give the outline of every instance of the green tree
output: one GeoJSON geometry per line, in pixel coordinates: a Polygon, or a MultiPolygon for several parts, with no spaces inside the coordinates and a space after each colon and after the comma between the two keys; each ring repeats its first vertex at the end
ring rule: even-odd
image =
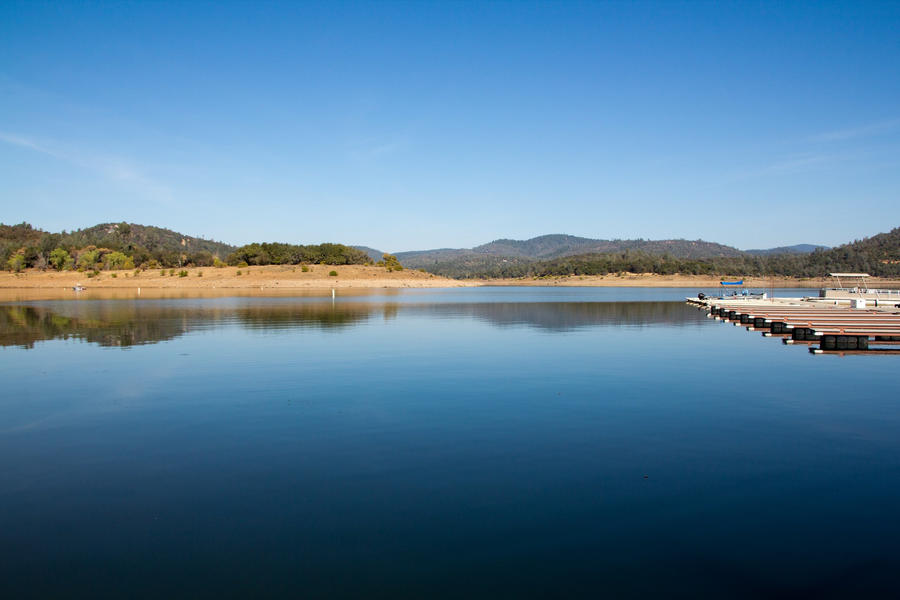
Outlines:
{"type": "Polygon", "coordinates": [[[133,269],[134,265],[130,258],[121,252],[116,251],[108,254],[104,257],[105,268],[109,270],[133,269]],[[130,263],[130,266],[129,266],[125,263],[130,263]]]}
{"type": "Polygon", "coordinates": [[[49,263],[58,271],[64,270],[66,266],[71,264],[72,259],[69,253],[63,248],[58,247],[50,252],[49,263]]]}
{"type": "Polygon", "coordinates": [[[26,263],[24,254],[20,252],[17,252],[10,257],[7,263],[9,270],[17,273],[22,271],[25,267],[25,263],[26,263]]]}
{"type": "Polygon", "coordinates": [[[87,270],[93,268],[97,262],[99,257],[100,251],[95,248],[82,250],[79,254],[77,260],[77,267],[87,270]]]}

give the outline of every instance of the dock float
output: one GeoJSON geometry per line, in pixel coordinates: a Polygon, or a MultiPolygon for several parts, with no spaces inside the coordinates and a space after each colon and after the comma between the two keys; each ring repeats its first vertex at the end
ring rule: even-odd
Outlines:
{"type": "Polygon", "coordinates": [[[844,304],[836,304],[816,298],[707,298],[686,298],[687,303],[707,312],[707,316],[722,322],[744,327],[747,331],[760,331],[764,337],[781,338],[785,345],[807,345],[812,354],[900,354],[900,308],[893,305],[873,307],[861,303],[858,308],[844,304]]]}

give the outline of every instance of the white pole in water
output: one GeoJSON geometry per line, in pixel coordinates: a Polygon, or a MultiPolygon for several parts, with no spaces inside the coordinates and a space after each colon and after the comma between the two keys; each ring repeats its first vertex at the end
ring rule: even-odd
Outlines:
{"type": "Polygon", "coordinates": [[[332,292],[332,302],[334,306],[335,300],[335,290],[333,287],[332,292]]]}

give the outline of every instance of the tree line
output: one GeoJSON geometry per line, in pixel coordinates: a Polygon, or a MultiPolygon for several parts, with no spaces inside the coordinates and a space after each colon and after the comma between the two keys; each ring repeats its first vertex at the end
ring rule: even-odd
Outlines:
{"type": "Polygon", "coordinates": [[[236,265],[299,264],[371,264],[371,260],[364,252],[341,244],[297,245],[276,243],[250,244],[239,248],[218,242],[187,236],[167,229],[124,223],[99,225],[88,229],[71,232],[51,233],[37,229],[26,222],[16,225],[0,225],[0,265],[12,271],[22,271],[26,268],[89,271],[130,269],[198,267],[236,265]]]}
{"type": "Polygon", "coordinates": [[[327,243],[312,245],[299,245],[283,243],[252,243],[238,248],[227,257],[225,262],[230,265],[283,265],[312,264],[347,265],[354,264],[372,264],[372,260],[364,251],[341,244],[327,243]]]}

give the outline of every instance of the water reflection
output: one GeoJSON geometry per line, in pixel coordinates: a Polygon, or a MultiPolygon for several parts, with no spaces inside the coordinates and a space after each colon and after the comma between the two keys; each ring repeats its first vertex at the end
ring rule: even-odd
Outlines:
{"type": "Polygon", "coordinates": [[[527,326],[553,332],[562,332],[597,326],[642,326],[656,324],[682,325],[699,322],[703,315],[676,302],[483,302],[432,304],[428,303],[367,302],[345,301],[333,303],[317,300],[310,302],[281,299],[232,299],[225,301],[196,300],[182,301],[90,301],[0,305],[0,346],[33,347],[36,342],[54,339],[77,339],[107,347],[128,347],[170,340],[199,329],[234,326],[252,330],[281,330],[311,328],[336,331],[360,324],[374,317],[390,320],[402,316],[414,317],[475,319],[498,327],[527,326]]]}
{"type": "Polygon", "coordinates": [[[496,326],[507,326],[524,325],[551,331],[562,332],[596,326],[641,326],[657,324],[682,325],[703,320],[703,315],[678,302],[516,302],[512,303],[484,303],[441,305],[425,305],[417,307],[418,311],[434,316],[459,316],[478,319],[496,326]]]}

